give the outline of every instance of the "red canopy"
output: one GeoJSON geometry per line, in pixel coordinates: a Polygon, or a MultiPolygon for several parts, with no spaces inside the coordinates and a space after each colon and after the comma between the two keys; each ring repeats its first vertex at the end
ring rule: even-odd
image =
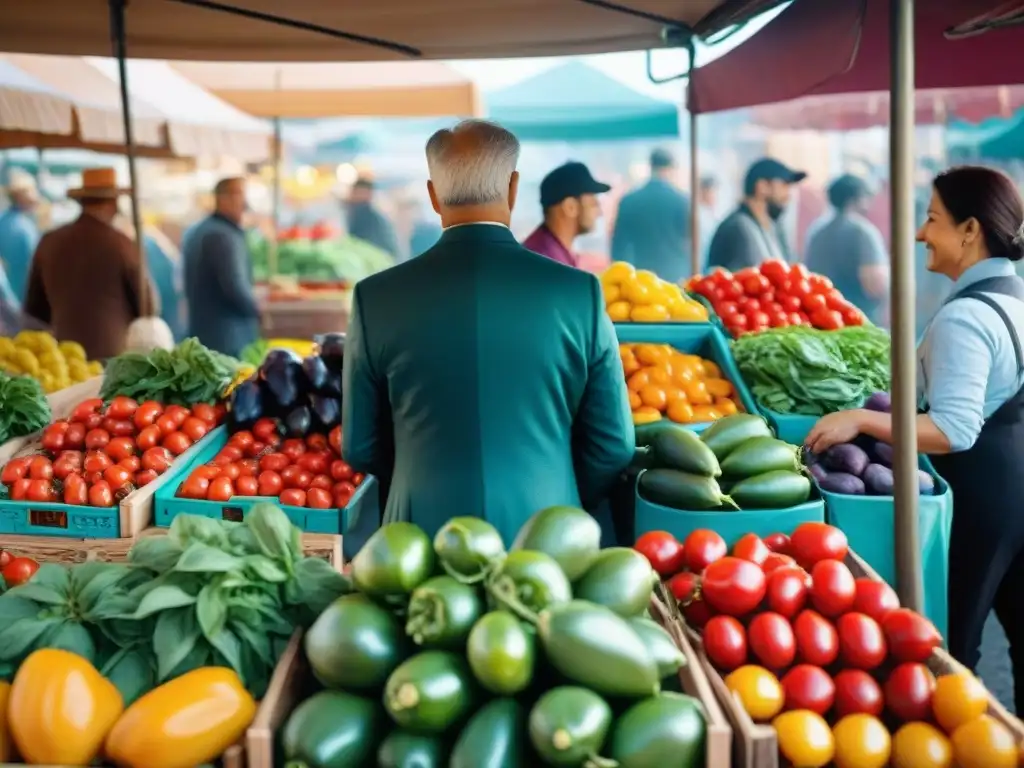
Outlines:
{"type": "MultiPolygon", "coordinates": [[[[692,74],[687,103],[692,112],[705,113],[790,100],[813,94],[859,93],[889,90],[889,0],[797,0],[749,40],[692,74]]],[[[1020,16],[1024,7],[1020,0],[934,0],[917,4],[915,24],[916,86],[920,89],[941,89],[1024,83],[1024,61],[1019,30],[1011,28],[991,29],[975,36],[947,35],[947,30],[994,17],[1020,16]]]]}

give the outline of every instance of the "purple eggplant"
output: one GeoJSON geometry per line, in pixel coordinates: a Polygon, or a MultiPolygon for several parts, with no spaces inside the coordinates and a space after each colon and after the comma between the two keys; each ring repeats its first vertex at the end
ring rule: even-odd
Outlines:
{"type": "Polygon", "coordinates": [[[891,395],[887,392],[876,392],[869,397],[865,402],[863,407],[869,410],[888,413],[891,412],[891,395]]]}
{"type": "Polygon", "coordinates": [[[346,338],[346,334],[342,333],[328,333],[316,338],[319,354],[323,358],[326,365],[331,371],[342,371],[346,338]]]}
{"type": "Polygon", "coordinates": [[[299,405],[291,410],[284,419],[284,424],[286,432],[286,436],[290,438],[300,438],[304,437],[311,431],[312,421],[312,415],[309,406],[305,405],[299,405]]]}
{"type": "Polygon", "coordinates": [[[259,382],[253,377],[236,386],[230,395],[227,419],[229,431],[233,433],[242,430],[251,428],[256,421],[264,415],[263,396],[259,382]]]}
{"type": "Polygon", "coordinates": [[[919,469],[918,471],[919,485],[919,491],[920,495],[935,495],[936,486],[934,478],[926,471],[919,469]]]}
{"type": "Polygon", "coordinates": [[[820,463],[815,463],[813,464],[807,465],[808,472],[814,480],[820,483],[822,481],[830,474],[825,469],[820,463]]]}
{"type": "Polygon", "coordinates": [[[311,412],[313,417],[313,428],[319,431],[328,431],[340,423],[340,403],[338,399],[332,397],[320,395],[311,395],[309,399],[311,412]]]}
{"type": "Polygon", "coordinates": [[[285,411],[296,405],[301,393],[302,359],[291,350],[273,349],[269,353],[259,369],[259,378],[265,393],[270,395],[279,411],[285,411]]]}
{"type": "Polygon", "coordinates": [[[830,472],[819,483],[821,489],[830,493],[852,495],[864,495],[866,490],[864,482],[857,476],[844,472],[830,472]]]}
{"type": "Polygon", "coordinates": [[[865,470],[862,477],[866,490],[869,495],[880,496],[892,496],[894,493],[894,479],[892,470],[888,467],[880,464],[870,464],[865,470]]]}
{"type": "Polygon", "coordinates": [[[325,386],[329,373],[329,371],[324,361],[321,357],[313,355],[305,358],[302,362],[302,368],[305,380],[306,391],[317,393],[321,392],[325,386]]]}
{"type": "Polygon", "coordinates": [[[879,442],[874,447],[874,454],[878,461],[880,463],[887,467],[891,467],[893,462],[893,448],[889,443],[879,442]]]}
{"type": "Polygon", "coordinates": [[[826,450],[821,459],[826,468],[832,471],[846,473],[860,477],[870,462],[868,455],[862,448],[850,443],[846,443],[833,446],[826,450]]]}

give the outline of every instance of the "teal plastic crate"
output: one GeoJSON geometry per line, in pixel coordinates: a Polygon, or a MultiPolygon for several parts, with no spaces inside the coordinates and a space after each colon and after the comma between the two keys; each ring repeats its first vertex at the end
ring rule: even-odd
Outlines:
{"type": "Polygon", "coordinates": [[[729,547],[745,534],[753,533],[763,538],[778,532],[789,534],[799,525],[805,522],[825,522],[824,503],[820,497],[814,498],[803,504],[786,509],[729,511],[696,511],[680,510],[649,502],[640,495],[637,484],[634,539],[649,531],[666,531],[682,542],[693,531],[699,529],[713,530],[723,537],[729,547]]]}
{"type": "MultiPolygon", "coordinates": [[[[120,508],[131,503],[136,492],[125,497],[117,506],[107,508],[56,503],[43,503],[0,499],[0,534],[8,534],[76,538],[103,539],[121,538],[120,508]]],[[[161,488],[169,484],[176,487],[181,476],[193,463],[194,459],[205,451],[210,444],[223,443],[225,432],[224,427],[218,427],[176,459],[166,472],[145,488],[144,493],[159,492],[161,488]]]]}
{"type": "Polygon", "coordinates": [[[189,514],[240,522],[255,504],[269,502],[279,506],[293,523],[303,531],[311,533],[344,534],[348,529],[350,521],[365,514],[379,517],[379,496],[376,478],[368,475],[353,495],[348,506],[342,509],[314,509],[280,504],[276,497],[238,496],[224,502],[181,498],[175,495],[181,483],[195,467],[211,461],[227,442],[226,431],[215,441],[204,446],[203,450],[194,456],[187,467],[178,476],[176,482],[164,484],[157,492],[154,503],[155,526],[167,528],[178,514],[189,514]]]}
{"type": "Polygon", "coordinates": [[[803,445],[805,439],[815,424],[821,417],[817,416],[782,414],[763,408],[758,408],[759,412],[767,419],[779,439],[794,445],[803,445]]]}
{"type": "MultiPolygon", "coordinates": [[[[895,563],[894,502],[893,497],[861,496],[823,492],[828,522],[844,531],[852,549],[874,569],[883,580],[895,587],[896,571],[895,563]]],[[[925,613],[945,637],[948,624],[947,585],[948,581],[948,556],[953,509],[952,491],[948,485],[936,472],[926,456],[921,456],[919,466],[936,478],[936,494],[931,496],[919,496],[918,507],[925,613]]]]}
{"type": "MultiPolygon", "coordinates": [[[[754,400],[742,379],[733,359],[727,338],[721,329],[709,323],[637,324],[614,324],[619,343],[642,343],[667,344],[684,353],[695,354],[713,362],[720,368],[724,377],[733,384],[746,411],[750,413],[759,413],[754,400]]],[[[708,427],[710,423],[678,425],[699,433],[708,427]]]]}

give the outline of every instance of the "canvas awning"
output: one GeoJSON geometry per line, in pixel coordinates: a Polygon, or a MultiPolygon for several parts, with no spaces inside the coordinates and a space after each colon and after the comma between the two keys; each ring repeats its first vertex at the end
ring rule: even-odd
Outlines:
{"type": "MultiPolygon", "coordinates": [[[[127,54],[133,58],[227,61],[336,61],[396,60],[411,58],[448,59],[570,55],[636,50],[663,47],[662,31],[669,23],[690,25],[700,34],[716,32],[778,4],[781,0],[630,0],[617,4],[584,0],[372,0],[364,2],[327,2],[320,0],[233,0],[219,5],[259,12],[269,19],[285,18],[304,23],[307,28],[281,27],[264,20],[228,14],[191,0],[131,0],[126,11],[127,54]],[[322,34],[323,29],[347,33],[348,39],[322,34]],[[614,9],[616,4],[634,13],[614,9]]],[[[0,28],[0,50],[99,56],[111,55],[108,0],[4,0],[0,28]]]]}
{"type": "Polygon", "coordinates": [[[177,72],[229,104],[250,115],[269,118],[389,117],[472,116],[480,113],[480,98],[475,84],[468,78],[440,62],[319,63],[267,63],[177,62],[172,65],[177,72]]]}
{"type": "Polygon", "coordinates": [[[0,59],[0,132],[53,135],[70,137],[74,130],[73,104],[56,90],[29,76],[7,61],[0,59]]]}

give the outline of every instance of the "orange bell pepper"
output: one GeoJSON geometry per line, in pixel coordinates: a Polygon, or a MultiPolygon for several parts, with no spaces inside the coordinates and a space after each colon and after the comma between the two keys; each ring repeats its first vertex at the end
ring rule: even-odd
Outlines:
{"type": "Polygon", "coordinates": [[[14,762],[14,748],[9,726],[8,721],[9,701],[11,688],[11,684],[5,681],[0,681],[0,764],[14,762]]]}

